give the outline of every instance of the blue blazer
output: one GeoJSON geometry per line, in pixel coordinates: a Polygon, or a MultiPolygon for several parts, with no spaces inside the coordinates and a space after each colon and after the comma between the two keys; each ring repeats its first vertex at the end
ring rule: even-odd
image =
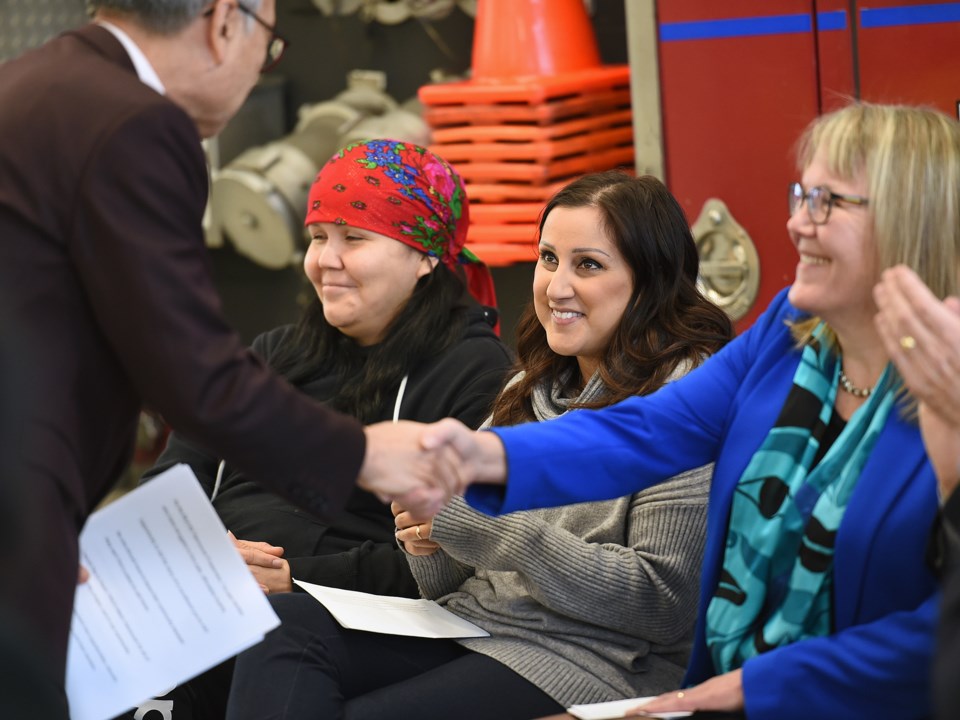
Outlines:
{"type": "MultiPolygon", "coordinates": [[[[506,451],[509,473],[507,488],[474,486],[466,498],[477,508],[494,513],[613,498],[632,493],[686,470],[715,460],[695,642],[685,682],[698,683],[716,674],[704,641],[704,612],[715,590],[722,562],[732,496],[744,469],[774,423],[789,392],[800,357],[785,321],[803,315],[790,305],[784,289],[750,329],[686,377],[647,397],[631,398],[603,410],[571,412],[551,422],[496,429],[506,451]]],[[[936,482],[917,427],[893,411],[890,415],[854,492],[837,535],[834,564],[833,634],[784,646],[747,661],[742,671],[746,710],[749,720],[829,718],[920,718],[930,714],[930,674],[938,601],[935,578],[924,561],[926,543],[937,508],[936,482]]]]}

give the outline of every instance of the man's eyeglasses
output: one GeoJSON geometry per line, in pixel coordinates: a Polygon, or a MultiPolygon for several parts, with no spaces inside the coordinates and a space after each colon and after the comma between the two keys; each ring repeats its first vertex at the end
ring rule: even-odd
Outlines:
{"type": "Polygon", "coordinates": [[[792,182],[788,190],[788,206],[791,217],[805,201],[811,222],[817,225],[825,224],[829,218],[832,207],[838,201],[864,206],[868,205],[869,199],[859,196],[835,193],[823,186],[813,187],[805,192],[800,182],[792,182]]]}
{"type": "Polygon", "coordinates": [[[287,40],[278,34],[275,26],[266,22],[253,11],[242,3],[237,3],[238,9],[249,16],[264,28],[270,33],[270,39],[267,48],[266,56],[260,72],[267,72],[273,69],[279,62],[283,55],[288,44],[287,40]]]}
{"type": "MultiPolygon", "coordinates": [[[[273,69],[280,61],[286,49],[289,44],[287,40],[278,33],[275,26],[268,23],[251,9],[242,3],[238,2],[236,6],[241,12],[247,15],[270,33],[270,39],[267,46],[266,56],[260,72],[267,72],[273,69]]],[[[204,17],[208,17],[213,14],[214,9],[211,8],[204,12],[204,17]]]]}

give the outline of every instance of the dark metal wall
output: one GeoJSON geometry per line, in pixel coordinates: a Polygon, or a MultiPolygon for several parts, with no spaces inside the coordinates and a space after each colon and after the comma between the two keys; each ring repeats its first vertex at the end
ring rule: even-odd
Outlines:
{"type": "MultiPolygon", "coordinates": [[[[415,95],[420,85],[430,82],[430,71],[439,70],[447,74],[462,74],[468,70],[472,52],[473,19],[455,7],[446,18],[430,23],[410,20],[396,26],[362,22],[359,14],[328,18],[321,15],[310,0],[281,0],[278,10],[278,25],[282,33],[292,41],[288,56],[281,67],[291,82],[291,107],[329,97],[342,90],[346,72],[354,68],[377,69],[388,73],[387,91],[401,102],[415,95]]],[[[627,63],[623,0],[599,0],[594,3],[594,23],[604,63],[627,63]]]]}
{"type": "Polygon", "coordinates": [[[30,48],[38,45],[61,31],[80,24],[86,20],[86,16],[84,0],[0,0],[0,62],[15,57],[30,48]]]}

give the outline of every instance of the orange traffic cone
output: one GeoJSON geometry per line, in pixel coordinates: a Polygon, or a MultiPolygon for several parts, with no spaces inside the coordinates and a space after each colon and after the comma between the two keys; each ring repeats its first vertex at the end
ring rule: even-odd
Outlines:
{"type": "MultiPolygon", "coordinates": [[[[592,25],[582,0],[477,0],[471,79],[463,82],[423,86],[419,93],[420,100],[428,109],[427,122],[431,122],[428,111],[432,107],[523,103],[532,111],[541,112],[540,117],[492,118],[497,122],[522,121],[552,121],[559,116],[554,108],[536,108],[559,97],[570,98],[628,88],[629,72],[627,65],[602,66],[592,25]]],[[[453,118],[442,118],[440,125],[464,122],[462,113],[456,113],[453,118]]],[[[470,110],[484,111],[484,107],[471,107],[470,110]]]]}
{"type": "Polygon", "coordinates": [[[592,27],[582,0],[529,0],[525,2],[514,0],[478,0],[472,59],[473,80],[477,81],[510,80],[530,76],[552,76],[568,72],[586,70],[600,66],[600,57],[592,27]]]}
{"type": "Polygon", "coordinates": [[[633,154],[628,65],[602,66],[591,23],[582,0],[477,0],[472,78],[468,81],[422,86],[419,92],[426,120],[434,132],[432,150],[453,164],[465,181],[471,205],[471,222],[468,239],[471,249],[489,265],[504,265],[536,259],[537,221],[541,205],[559,188],[583,173],[633,165],[633,154]]]}

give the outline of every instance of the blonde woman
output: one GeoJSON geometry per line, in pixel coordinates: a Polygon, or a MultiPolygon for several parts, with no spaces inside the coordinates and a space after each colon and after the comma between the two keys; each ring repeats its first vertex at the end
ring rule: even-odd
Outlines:
{"type": "Polygon", "coordinates": [[[743,710],[751,720],[917,718],[930,715],[930,671],[938,600],[936,580],[924,561],[928,534],[938,506],[936,482],[907,395],[874,324],[873,289],[883,269],[904,263],[941,297],[956,293],[960,221],[960,125],[930,109],[864,104],[853,105],[815,120],[799,145],[800,179],[790,186],[787,232],[799,256],[794,284],[778,295],[754,325],[695,372],[654,394],[589,413],[573,413],[551,422],[472,434],[450,420],[421,434],[427,447],[449,442],[460,454],[463,478],[507,487],[471,487],[467,500],[479,508],[500,512],[614,497],[649,486],[687,469],[715,460],[697,632],[684,690],[671,692],[645,710],[743,710]]]}

